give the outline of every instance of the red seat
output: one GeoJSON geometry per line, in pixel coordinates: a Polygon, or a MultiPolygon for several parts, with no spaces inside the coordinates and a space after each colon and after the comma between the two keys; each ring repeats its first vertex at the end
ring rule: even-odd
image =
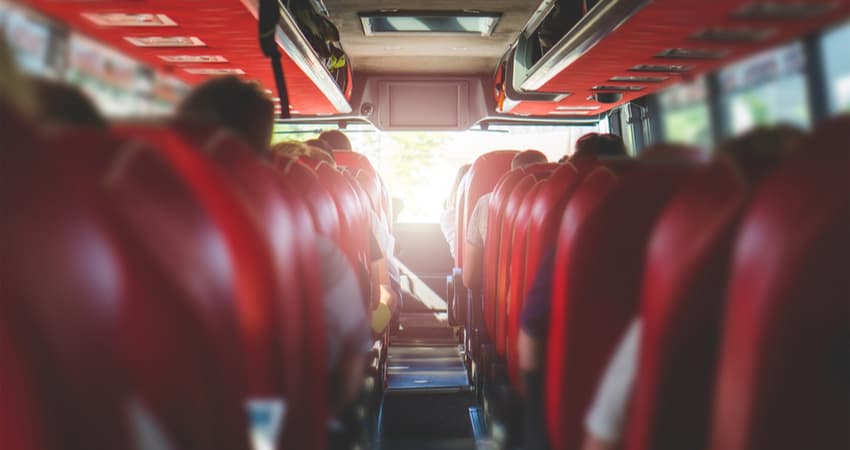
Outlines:
{"type": "Polygon", "coordinates": [[[847,175],[850,164],[847,142],[850,118],[844,117],[822,125],[761,184],[743,221],[734,246],[712,419],[709,448],[716,450],[850,449],[847,425],[850,421],[850,368],[847,363],[850,352],[850,279],[850,179],[847,175]]]}
{"type": "Polygon", "coordinates": [[[322,185],[314,170],[298,161],[292,159],[288,159],[276,167],[284,174],[284,183],[288,185],[293,189],[298,189],[310,211],[316,232],[338,243],[340,238],[340,227],[339,216],[333,198],[322,185]]]}
{"type": "Polygon", "coordinates": [[[661,209],[676,190],[686,179],[690,171],[677,164],[646,164],[625,171],[619,183],[609,168],[597,169],[587,177],[568,204],[561,223],[556,253],[550,326],[547,348],[545,383],[545,414],[552,449],[578,449],[581,443],[583,419],[601,372],[623,330],[636,313],[647,237],[661,209]]]}
{"type": "Polygon", "coordinates": [[[266,353],[273,330],[272,318],[268,314],[275,293],[271,259],[246,212],[228,185],[227,181],[199,151],[168,129],[148,127],[121,127],[114,132],[127,140],[104,175],[105,187],[123,233],[137,251],[136,259],[146,273],[157,274],[145,286],[154,292],[144,301],[134,302],[126,333],[134,379],[151,405],[154,415],[173,431],[178,448],[246,448],[248,444],[244,400],[248,392],[260,386],[271,391],[271,361],[266,353]]]}
{"type": "Polygon", "coordinates": [[[455,266],[463,269],[463,245],[466,241],[466,235],[467,225],[474,208],[481,196],[493,190],[496,184],[503,174],[509,171],[512,160],[517,151],[509,150],[499,150],[490,152],[480,156],[475,160],[466,176],[465,188],[459,191],[457,209],[457,233],[455,266]]]}
{"type": "Polygon", "coordinates": [[[508,373],[515,387],[520,388],[517,349],[521,314],[527,293],[531,286],[547,247],[550,243],[555,241],[563,211],[574,190],[578,187],[581,177],[573,166],[568,163],[559,167],[553,174],[536,185],[534,195],[527,194],[523,210],[519,213],[515,226],[509,295],[507,305],[507,333],[506,352],[508,373]]]}
{"type": "Polygon", "coordinates": [[[648,244],[642,291],[641,307],[642,333],[635,385],[625,446],[630,450],[699,449],[706,446],[709,406],[714,378],[718,339],[723,309],[729,254],[738,219],[748,197],[748,185],[729,160],[721,159],[703,169],[698,170],[669,203],[660,217],[648,244]]]}
{"type": "Polygon", "coordinates": [[[0,447],[14,449],[131,449],[129,424],[126,419],[130,388],[120,353],[119,326],[131,297],[134,286],[133,274],[126,265],[126,254],[95,193],[72,177],[56,162],[47,157],[46,146],[29,125],[0,107],[4,127],[0,157],[0,209],[6,214],[0,222],[0,278],[3,286],[0,298],[0,419],[0,447]]]}
{"type": "MultiPolygon", "coordinates": [[[[493,242],[500,242],[505,208],[507,204],[507,199],[516,186],[526,175],[522,167],[505,173],[500,179],[493,190],[488,207],[488,221],[486,241],[493,242]]],[[[483,259],[482,278],[482,300],[483,304],[482,311],[486,329],[491,333],[495,328],[495,311],[497,283],[497,276],[500,245],[485,245],[483,259]]]]}
{"type": "Polygon", "coordinates": [[[493,300],[491,321],[492,327],[487,330],[494,344],[497,355],[501,357],[505,356],[505,343],[504,339],[507,321],[506,316],[506,306],[509,283],[508,278],[510,274],[511,248],[514,224],[517,219],[519,211],[527,194],[537,182],[534,175],[526,174],[514,187],[506,199],[502,218],[501,234],[495,242],[489,241],[487,245],[498,245],[498,258],[496,262],[496,287],[493,300]]]}
{"type": "Polygon", "coordinates": [[[326,345],[324,334],[324,312],[319,276],[321,265],[317,259],[314,230],[309,211],[299,195],[284,183],[282,175],[261,160],[248,148],[225,133],[217,133],[212,135],[201,149],[216,162],[233,187],[264,239],[264,244],[271,252],[276,282],[275,304],[267,313],[277,323],[266,349],[270,352],[265,356],[272,364],[270,390],[251,389],[251,395],[259,398],[281,396],[286,400],[288,413],[280,448],[322,448],[326,445],[327,389],[326,345]]]}
{"type": "Polygon", "coordinates": [[[341,248],[355,267],[363,263],[361,259],[363,249],[362,244],[363,238],[361,234],[363,230],[363,211],[361,205],[360,198],[346,177],[340,172],[326,163],[321,163],[315,168],[320,181],[328,192],[333,198],[337,209],[340,225],[340,238],[341,248]]]}

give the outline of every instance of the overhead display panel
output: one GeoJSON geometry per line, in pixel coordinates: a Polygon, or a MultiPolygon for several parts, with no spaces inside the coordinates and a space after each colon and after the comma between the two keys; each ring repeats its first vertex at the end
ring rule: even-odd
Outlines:
{"type": "Polygon", "coordinates": [[[483,36],[490,36],[500,17],[501,13],[470,11],[394,11],[363,12],[359,14],[364,32],[367,36],[401,33],[477,34],[483,36]]]}

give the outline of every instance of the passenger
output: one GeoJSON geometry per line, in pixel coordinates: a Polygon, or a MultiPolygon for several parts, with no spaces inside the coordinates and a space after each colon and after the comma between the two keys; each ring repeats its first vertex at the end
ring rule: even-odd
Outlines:
{"type": "Polygon", "coordinates": [[[108,127],[108,123],[91,100],[76,87],[56,81],[39,78],[33,78],[31,81],[39,101],[40,117],[50,125],[71,126],[104,129],[108,127]]]}
{"type": "MultiPolygon", "coordinates": [[[[356,275],[345,256],[333,242],[321,236],[316,236],[317,254],[321,267],[329,375],[329,398],[331,410],[335,413],[351,402],[360,392],[365,371],[366,357],[371,350],[373,342],[356,275]]],[[[264,157],[271,155],[269,147],[274,119],[272,101],[257,86],[234,77],[226,77],[212,80],[196,88],[178,108],[178,115],[182,119],[199,121],[231,130],[251,146],[256,153],[264,157]]]]}
{"type": "MultiPolygon", "coordinates": [[[[637,374],[637,363],[641,332],[641,318],[636,318],[626,331],[613,355],[605,372],[585,421],[586,435],[583,450],[610,450],[619,449],[627,420],[628,407],[637,374]]],[[[759,128],[721,144],[717,153],[732,160],[750,185],[754,186],[786,155],[791,151],[803,136],[802,132],[794,127],[784,125],[771,128],[759,128]]]]}
{"type": "Polygon", "coordinates": [[[319,161],[323,161],[336,168],[336,162],[328,153],[314,146],[304,143],[296,141],[285,141],[274,145],[271,149],[271,153],[283,155],[296,159],[303,156],[319,161]]]}
{"type": "Polygon", "coordinates": [[[456,207],[458,189],[464,177],[468,172],[472,164],[464,164],[458,169],[449,195],[445,203],[443,211],[440,216],[440,224],[441,230],[448,244],[452,259],[455,259],[456,255],[457,216],[456,207]]]}
{"type": "Polygon", "coordinates": [[[7,46],[4,38],[0,35],[0,104],[4,104],[21,115],[31,117],[36,115],[37,111],[37,98],[30,81],[23,76],[19,71],[14,59],[11,49],[7,46]]]}
{"type": "Polygon", "coordinates": [[[318,139],[325,142],[331,151],[336,150],[352,150],[352,146],[347,136],[342,132],[338,130],[328,130],[323,132],[319,135],[318,139]]]}
{"type": "Polygon", "coordinates": [[[182,119],[212,124],[228,129],[245,142],[259,155],[265,158],[271,157],[269,151],[274,123],[274,104],[256,83],[249,83],[233,76],[212,79],[198,86],[182,101],[177,110],[177,115],[182,119]]]}
{"type": "MultiPolygon", "coordinates": [[[[477,289],[481,286],[482,280],[483,256],[487,227],[489,204],[492,193],[486,193],[478,200],[474,208],[467,225],[466,240],[464,247],[463,281],[465,286],[472,289],[477,289]]],[[[535,150],[526,150],[516,154],[511,163],[511,169],[514,169],[547,162],[547,157],[542,152],[535,150]]]]}
{"type": "Polygon", "coordinates": [[[305,145],[306,144],[319,149],[328,154],[330,158],[335,160],[332,149],[327,142],[321,139],[316,138],[305,141],[305,145]]]}

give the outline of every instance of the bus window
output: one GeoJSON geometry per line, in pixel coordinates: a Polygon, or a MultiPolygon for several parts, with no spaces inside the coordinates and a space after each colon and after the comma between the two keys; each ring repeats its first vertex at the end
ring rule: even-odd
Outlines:
{"type": "Polygon", "coordinates": [[[850,23],[846,23],[824,34],[821,42],[821,46],[824,64],[824,71],[827,83],[828,104],[830,113],[850,112],[850,59],[848,55],[847,45],[850,41],[850,23]]]}
{"type": "Polygon", "coordinates": [[[811,124],[811,114],[808,107],[808,95],[805,76],[805,53],[801,43],[796,42],[789,45],[760,53],[719,72],[722,112],[726,122],[724,128],[726,135],[737,135],[757,126],[781,123],[787,123],[808,129],[811,124]]]}
{"type": "Polygon", "coordinates": [[[713,144],[709,107],[707,101],[707,85],[704,77],[700,77],[692,82],[677,85],[666,90],[659,95],[659,100],[661,123],[664,139],[670,142],[685,143],[697,146],[704,149],[710,149],[713,144]]]}

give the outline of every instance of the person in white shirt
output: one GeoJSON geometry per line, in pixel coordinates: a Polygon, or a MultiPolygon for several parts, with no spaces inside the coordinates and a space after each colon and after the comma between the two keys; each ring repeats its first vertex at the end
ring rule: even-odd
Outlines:
{"type": "MultiPolygon", "coordinates": [[[[467,227],[463,261],[463,279],[464,285],[471,289],[476,289],[480,288],[482,281],[483,258],[487,229],[489,202],[492,193],[487,193],[478,200],[474,208],[467,227]]],[[[547,157],[542,152],[535,150],[526,150],[516,154],[511,163],[511,170],[536,164],[547,163],[547,157]]]]}
{"type": "Polygon", "coordinates": [[[440,216],[440,228],[448,244],[453,261],[456,257],[457,217],[456,206],[458,190],[464,178],[470,169],[472,165],[467,163],[459,167],[454,180],[451,191],[445,202],[444,209],[440,216]]]}

